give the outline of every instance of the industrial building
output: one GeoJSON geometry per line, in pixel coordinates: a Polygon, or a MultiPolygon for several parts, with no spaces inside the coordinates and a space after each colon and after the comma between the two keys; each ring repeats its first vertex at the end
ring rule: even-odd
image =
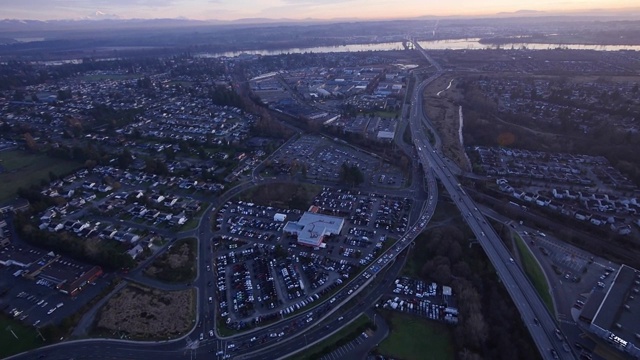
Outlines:
{"type": "Polygon", "coordinates": [[[288,221],[283,230],[286,233],[296,236],[299,244],[314,247],[318,247],[322,246],[323,239],[327,236],[332,235],[336,235],[340,233],[344,224],[344,219],[339,217],[331,216],[309,212],[305,212],[298,221],[288,221]]]}
{"type": "Polygon", "coordinates": [[[626,265],[622,265],[616,274],[611,286],[605,290],[598,289],[593,292],[583,308],[579,318],[584,322],[590,332],[597,336],[616,349],[636,359],[640,359],[640,271],[626,265]]]}

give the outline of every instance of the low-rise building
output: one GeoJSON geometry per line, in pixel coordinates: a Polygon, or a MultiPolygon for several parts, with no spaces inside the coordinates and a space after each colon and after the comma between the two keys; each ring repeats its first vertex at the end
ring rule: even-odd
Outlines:
{"type": "Polygon", "coordinates": [[[285,232],[296,236],[299,244],[315,247],[321,246],[323,239],[327,236],[332,235],[336,235],[340,233],[344,224],[344,219],[339,217],[331,216],[309,212],[305,212],[298,221],[288,221],[283,230],[285,232]]]}

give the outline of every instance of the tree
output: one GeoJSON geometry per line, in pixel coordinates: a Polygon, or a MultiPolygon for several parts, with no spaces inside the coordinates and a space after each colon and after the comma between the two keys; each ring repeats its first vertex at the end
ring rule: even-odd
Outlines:
{"type": "Polygon", "coordinates": [[[348,165],[345,161],[341,166],[339,177],[339,182],[351,186],[357,186],[361,184],[364,180],[364,176],[361,170],[355,165],[348,165]]]}
{"type": "Polygon", "coordinates": [[[25,133],[24,135],[25,145],[27,150],[31,152],[36,152],[38,147],[34,139],[30,133],[25,133]]]}

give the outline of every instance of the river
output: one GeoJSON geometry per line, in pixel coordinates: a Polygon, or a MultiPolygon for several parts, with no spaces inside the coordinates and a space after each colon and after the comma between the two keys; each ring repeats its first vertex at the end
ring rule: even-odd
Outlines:
{"type": "MultiPolygon", "coordinates": [[[[573,44],[514,43],[497,45],[491,44],[483,44],[479,42],[480,38],[468,38],[466,39],[434,40],[430,41],[419,41],[419,44],[425,49],[445,50],[443,49],[460,50],[495,49],[499,48],[504,49],[520,49],[525,48],[533,50],[544,50],[560,48],[576,50],[589,50],[608,51],[631,50],[640,51],[640,45],[595,45],[573,44]]],[[[250,55],[264,55],[262,56],[296,53],[319,53],[342,52],[380,51],[399,50],[403,50],[402,42],[387,42],[385,43],[351,44],[347,45],[323,46],[304,48],[274,49],[249,50],[245,51],[231,51],[215,53],[209,52],[195,55],[199,57],[235,57],[243,54],[250,55]]]]}

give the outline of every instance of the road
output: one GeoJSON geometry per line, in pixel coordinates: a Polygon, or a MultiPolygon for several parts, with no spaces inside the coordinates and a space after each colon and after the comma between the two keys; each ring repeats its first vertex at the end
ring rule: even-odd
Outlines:
{"type": "Polygon", "coordinates": [[[544,359],[553,359],[552,348],[560,359],[573,359],[577,357],[572,353],[563,351],[562,343],[556,338],[554,331],[558,328],[555,319],[549,312],[533,286],[522,269],[511,261],[511,256],[508,250],[492,227],[488,224],[483,214],[479,211],[470,196],[466,194],[456,178],[450,162],[445,159],[439,148],[431,145],[425,131],[426,122],[421,97],[425,87],[442,73],[441,69],[415,41],[414,44],[417,48],[440,72],[420,83],[412,98],[412,112],[410,118],[414,144],[418,151],[418,155],[425,171],[433,171],[449,194],[480,243],[520,313],[523,320],[541,354],[544,359]],[[539,324],[534,323],[537,317],[539,324]]]}
{"type": "MultiPolygon", "coordinates": [[[[330,298],[295,316],[285,319],[273,324],[231,337],[221,338],[216,334],[212,337],[205,336],[204,342],[198,340],[200,333],[216,328],[213,305],[208,304],[208,296],[213,296],[212,291],[206,284],[211,277],[206,269],[210,262],[212,254],[209,246],[212,233],[210,212],[222,205],[231,197],[255,185],[283,181],[279,179],[266,179],[249,181],[231,189],[213,203],[202,219],[196,232],[199,239],[198,260],[198,274],[192,285],[198,290],[196,309],[198,316],[196,323],[203,320],[202,328],[196,327],[185,337],[171,341],[157,342],[142,342],[107,339],[91,339],[67,341],[13,356],[9,359],[32,359],[44,355],[49,359],[135,359],[152,357],[160,359],[197,358],[220,359],[227,355],[234,358],[247,353],[255,353],[257,349],[269,359],[280,358],[300,348],[300,340],[295,341],[288,346],[281,346],[279,337],[271,338],[269,334],[282,332],[283,329],[295,329],[295,334],[286,337],[304,336],[309,343],[319,340],[344,326],[349,321],[360,315],[367,308],[385,291],[382,286],[368,296],[362,305],[346,312],[342,321],[332,321],[328,327],[314,328],[314,325],[328,317],[369,285],[384,268],[393,264],[400,268],[400,262],[395,261],[396,257],[403,252],[426,227],[434,212],[438,197],[436,182],[433,171],[426,171],[426,181],[429,197],[422,207],[419,217],[406,233],[358,276],[354,278],[334,295],[335,303],[330,305],[330,298]],[[299,323],[306,318],[310,312],[315,320],[310,324],[304,322],[301,328],[299,323]],[[265,339],[263,343],[258,343],[257,338],[265,339]],[[265,350],[270,346],[274,346],[273,350],[265,350]]],[[[398,268],[394,271],[387,271],[382,284],[390,284],[397,275],[398,268]]]]}

